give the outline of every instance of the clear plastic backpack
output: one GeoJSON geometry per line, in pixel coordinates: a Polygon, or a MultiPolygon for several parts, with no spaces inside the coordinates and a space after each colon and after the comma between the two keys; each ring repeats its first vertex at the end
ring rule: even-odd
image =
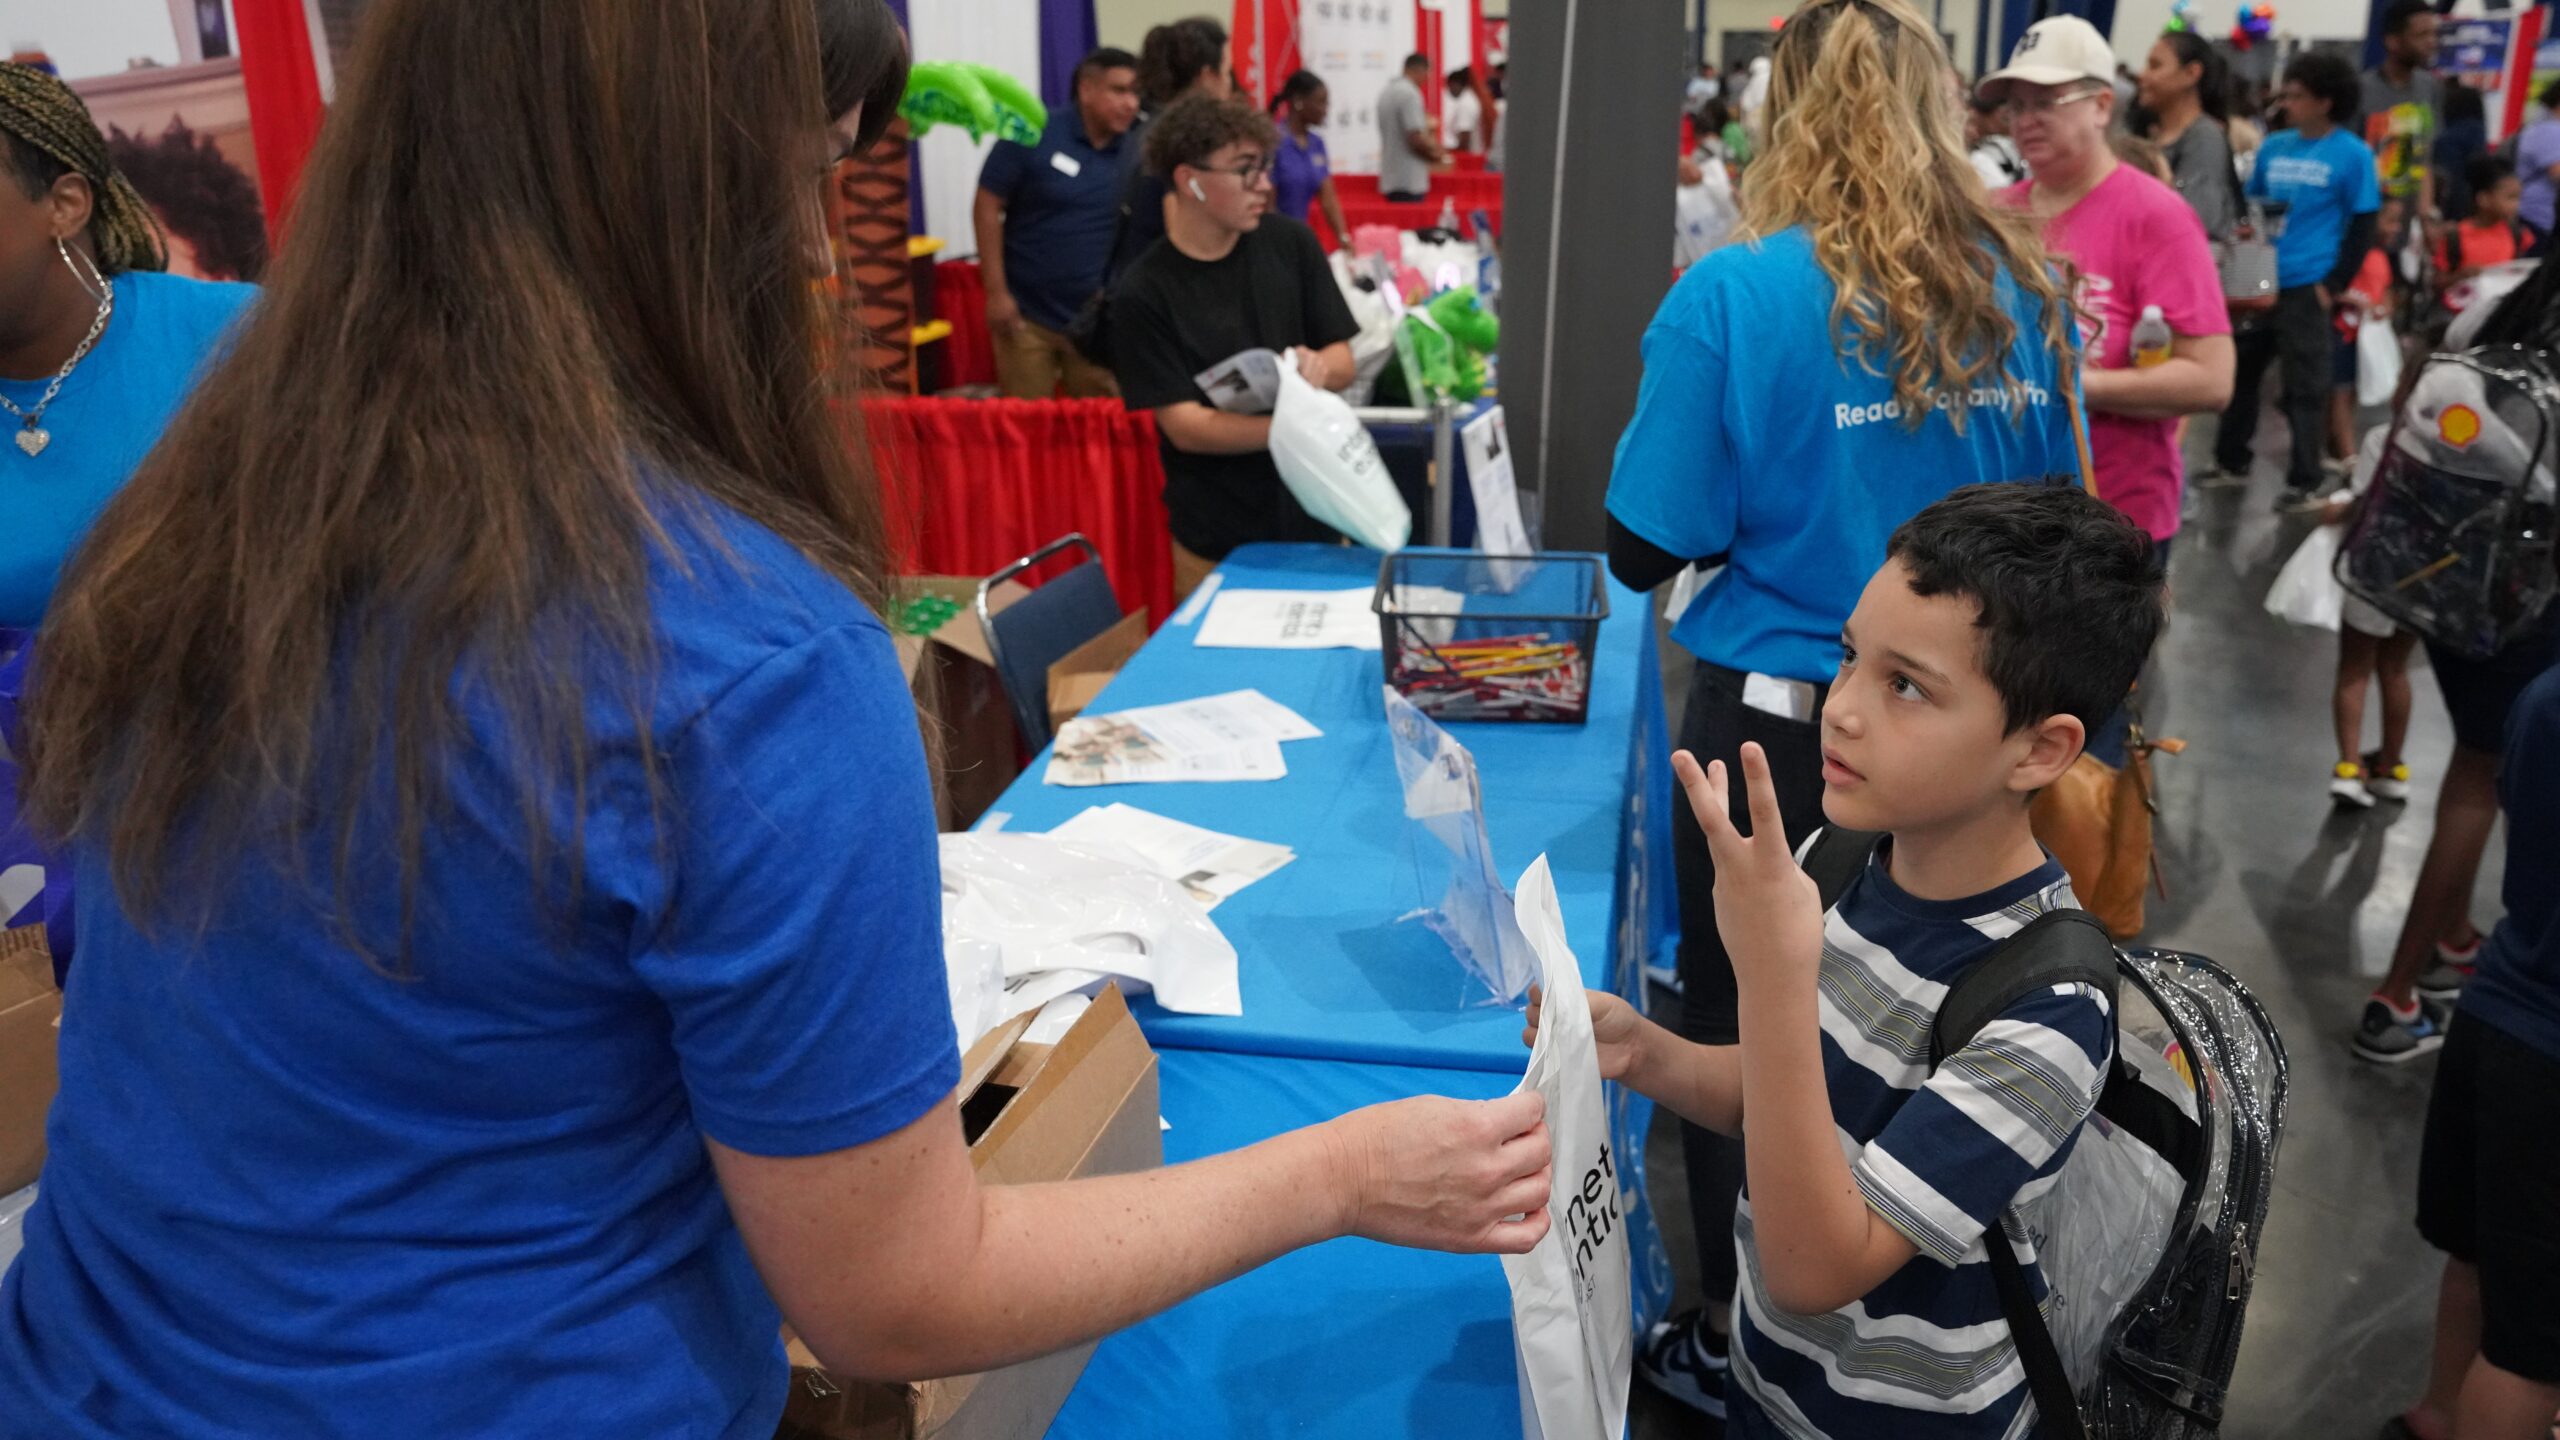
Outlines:
{"type": "Polygon", "coordinates": [[[2560,585],[2554,570],[2555,473],[2560,466],[2560,385],[2547,350],[2507,343],[2427,359],[2399,410],[2374,478],[2343,535],[2335,573],[2343,586],[2410,631],[2466,656],[2488,659],[2541,621],[2560,585]]]}
{"type": "MultiPolygon", "coordinates": [[[[2017,1205],[1985,1235],[1986,1253],[2039,1415],[2034,1433],[2052,1440],[2209,1440],[2220,1432],[2270,1196],[2289,1082],[2283,1042],[2262,1007],[2240,982],[2208,958],[2160,950],[2117,951],[2086,911],[2048,911],[1990,952],[1948,990],[1932,1028],[1932,1069],[2019,998],[2058,984],[2083,983],[2109,997],[2118,1037],[2100,1100],[2051,1186],[2017,1205]],[[2039,1307],[2023,1273],[2027,1254],[2042,1267],[2049,1292],[2039,1307]]],[[[1802,859],[1828,909],[1867,861],[1879,837],[1834,829],[1819,834],[1802,859]]]]}

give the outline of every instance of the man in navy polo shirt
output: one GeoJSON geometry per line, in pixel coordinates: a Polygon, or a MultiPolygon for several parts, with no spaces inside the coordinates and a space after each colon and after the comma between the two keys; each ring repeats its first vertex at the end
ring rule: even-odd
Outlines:
{"type": "Polygon", "coordinates": [[[1001,140],[991,148],[981,172],[973,216],[1001,390],[1012,398],[1112,396],[1118,392],[1111,373],[1078,355],[1064,333],[1080,307],[1101,288],[1115,239],[1127,134],[1137,117],[1136,59],[1124,50],[1104,46],[1077,66],[1074,110],[1054,113],[1036,147],[1001,140]]]}

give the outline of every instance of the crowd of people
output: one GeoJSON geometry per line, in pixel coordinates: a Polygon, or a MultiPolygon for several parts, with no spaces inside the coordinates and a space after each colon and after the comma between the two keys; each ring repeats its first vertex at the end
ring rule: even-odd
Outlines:
{"type": "MultiPolygon", "coordinates": [[[[1722,165],[1743,197],[1736,243],[1690,268],[1646,332],[1644,388],[1619,452],[1609,500],[1613,569],[1641,588],[1695,565],[1714,573],[1672,633],[1699,661],[1681,737],[1697,758],[1766,775],[1766,805],[1747,815],[1734,785],[1731,823],[1778,824],[1791,847],[1843,815],[1872,717],[1833,714],[1861,654],[1866,606],[1853,582],[1886,556],[1896,520],[1949,485],[2038,475],[2078,480],[2148,537],[2148,564],[2164,574],[2187,506],[2186,425],[2213,425],[2211,485],[2246,484],[2271,365],[2288,434],[2279,509],[2344,524],[2388,433],[2356,434],[2359,331],[2397,324],[2411,376],[2486,276],[2542,254],[2560,165],[2560,115],[2537,119],[2504,151],[2490,147],[2478,94],[2436,75],[2437,10],[2403,0],[2381,16],[2382,64],[2367,74],[2320,50],[2285,59],[2272,92],[2235,86],[2222,50],[2183,28],[2158,37],[2135,74],[2086,20],[2055,17],[2029,27],[2006,68],[1966,85],[1914,16],[1889,3],[1807,6],[1781,30],[1765,113],[1736,114],[1733,81],[1704,66],[1683,97],[1691,166],[1722,165]],[[2085,401],[2084,451],[2034,401],[2046,375],[2085,401]],[[2235,249],[2272,245],[2271,295],[2225,284],[2235,249]],[[1997,417],[1972,414],[1986,359],[2005,350],[1992,392],[2017,398],[1997,417]],[[1811,436],[1760,418],[1796,406],[1838,417],[1811,436]],[[1836,372],[1851,394],[1805,406],[1804,377],[1836,372]]],[[[2490,1193],[2498,1169],[2551,1120],[2543,1102],[2489,1094],[2488,1083],[2560,1081],[2560,978],[2552,959],[2547,842],[2531,827],[2512,832],[2505,928],[2489,941],[2471,920],[2472,888],[2499,805],[2560,806],[2560,791],[2520,788],[2548,765],[2514,750],[2556,715],[2549,623],[2485,661],[2426,644],[2457,738],[2392,968],[2350,1037],[2362,1059],[2393,1064],[2446,1048],[2422,1166],[2421,1231],[2447,1258],[2435,1364],[2426,1396],[2390,1424],[2395,1436],[2543,1438],[2560,1403],[2559,1271],[2540,1242],[2560,1221],[2548,1184],[2528,1206],[2490,1193]]],[[[1890,1281],[1892,1317],[1846,1309],[1819,1328],[1795,1327],[1758,1287],[1751,1207],[1764,1175],[1714,1119],[1680,1104],[1697,1234],[1741,1236],[1740,1258],[1701,1243],[1703,1309],[1657,1326],[1638,1360],[1653,1387],[1757,1435],[1747,1410],[1819,1418],[1878,1403],[1970,1418],[1926,1434],[1998,1434],[1960,1325],[1982,1313],[1975,1222],[1945,1237],[1964,1263],[1890,1281]],[[1917,1343],[1944,1386],[1897,1393],[1911,1367],[1884,1350],[1917,1343]]],[[[2411,634],[2352,596],[2339,641],[2333,798],[2360,807],[2408,799],[2411,634]],[[2367,693],[2382,694],[2380,748],[2364,745],[2367,693]]],[[[1697,1045],[1753,1047],[1738,987],[1717,816],[1679,830],[1681,1032],[1697,1045]]],[[[1854,1179],[1877,1213],[1948,1213],[1917,1167],[1860,1164],[1854,1179]]],[[[1824,1027],[1853,1059],[1875,1036],[1842,982],[1825,994],[1824,1027]]],[[[2120,761],[2124,714],[2086,715],[2088,753],[2120,761]]],[[[1889,919],[1856,935],[1900,957],[1889,919]]],[[[1970,895],[1952,913],[1988,915],[2004,894],[1970,895]]],[[[1967,1101],[1995,1136],[2016,1118],[1967,1101]]],[[[1835,1100],[1875,1081],[1831,1076],[1835,1100]]],[[[1924,1433],[1830,1424],[1821,1433],[1924,1433]]]]}
{"type": "MultiPolygon", "coordinates": [[[[0,66],[0,405],[0,659],[26,690],[21,808],[86,893],[47,1179],[0,1299],[0,1436],[183,1433],[531,1433],[568,1426],[771,1434],[782,1320],[844,1376],[914,1377],[998,1366],[1101,1336],[1292,1249],[1343,1235],[1465,1252],[1519,1252],[1546,1232],[1551,1157],[1537,1096],[1382,1105],[1201,1163],[1033,1190],[979,1185],[960,1141],[925,755],[887,631],[887,528],[862,458],[838,442],[808,286],[833,260],[811,223],[810,170],[876,142],[904,88],[906,47],[883,0],[740,7],[722,34],[674,35],[644,7],[380,0],[263,290],[166,277],[166,241],[73,92],[27,66],[0,66]]],[[[1683,166],[1739,196],[1732,238],[1687,266],[1640,339],[1645,373],[1607,485],[1609,568],[1638,591],[1712,570],[1671,634],[1698,662],[1679,726],[1677,1024],[1592,996],[1601,1068],[1679,1115],[1706,1303],[1643,1336],[1637,1372],[1736,1435],[2010,1436],[2033,1420],[1993,1254],[2016,1201],[2055,1175],[2100,1098],[2115,1018],[2087,984],[2025,994],[1936,1066],[1926,1039],[1951,982],[2073,891],[2028,808],[2086,757],[2122,761],[2188,498],[2185,426],[2212,424],[2219,480],[2246,478],[2270,364],[2289,436],[2281,506],[2335,524],[2381,443],[2337,422],[2362,326],[2396,318],[2421,356],[2439,319],[2548,244],[2560,117],[2540,119],[2503,155],[2433,71],[2434,11],[2395,3],[2373,74],[2317,52],[2288,59],[2270,105],[2236,98],[2219,52],[2187,32],[2161,36],[2134,75],[2085,19],[2037,22],[2000,69],[1969,85],[1910,0],[1808,0],[1762,57],[1689,83],[1683,166]],[[1794,857],[1825,826],[1883,837],[1828,907],[1794,857]],[[2224,273],[2242,245],[2272,247],[2273,294],[2237,294],[2224,273]]],[[[1086,56],[1043,134],[989,151],[971,214],[1005,393],[1113,398],[1155,417],[1178,593],[1242,543],[1337,539],[1280,482],[1265,417],[1220,409],[1199,377],[1242,351],[1286,352],[1314,386],[1347,387],[1356,325],[1309,214],[1346,240],[1319,74],[1289,76],[1267,109],[1237,96],[1224,28],[1196,17],[1086,56]]],[[[2422,1235],[2447,1255],[2433,1371],[2393,1433],[2427,1440],[2543,1440],[2560,1405],[2560,1186],[2546,1138],[2560,1114],[2560,639],[2547,624],[2485,660],[2426,643],[2457,739],[2390,974],[2356,1021],[2356,1053],[2386,1064],[2442,1051],[2418,1199],[2422,1235]],[[2511,822],[2504,917],[2484,935],[2470,893],[2501,810],[2511,822]]],[[[2406,800],[2413,636],[2371,613],[2340,629],[2333,794],[2347,805],[2406,800]],[[2378,682],[2382,748],[2361,743],[2378,682]]],[[[1375,100],[1383,196],[1418,200],[1454,153],[1501,153],[1500,62],[1440,75],[1417,54],[1375,100]]]]}

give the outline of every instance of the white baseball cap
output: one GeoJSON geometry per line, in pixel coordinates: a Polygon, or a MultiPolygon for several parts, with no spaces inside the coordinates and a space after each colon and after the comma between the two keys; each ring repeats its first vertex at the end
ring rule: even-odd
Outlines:
{"type": "Polygon", "coordinates": [[[2010,81],[2053,87],[2080,81],[2113,82],[2117,60],[2107,41],[2091,23],[2076,16],[2057,16],[2035,23],[2023,33],[2007,66],[1982,80],[1979,89],[1986,97],[1998,98],[2010,81]]]}

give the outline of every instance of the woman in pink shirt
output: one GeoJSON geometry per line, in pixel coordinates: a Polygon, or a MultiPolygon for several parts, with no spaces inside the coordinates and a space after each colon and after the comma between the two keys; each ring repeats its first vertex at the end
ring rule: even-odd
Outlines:
{"type": "Polygon", "coordinates": [[[2165,564],[2168,543],[2178,530],[2185,475],[2177,438],[2180,417],[2222,409],[2233,384],[2234,351],[2217,269],[2197,214],[2166,184],[2118,161],[2106,138],[2116,104],[2112,50],[2088,21],[2066,16],[2041,21],[2024,34],[2009,66],[1984,80],[1981,92],[2002,104],[2032,178],[2000,195],[2045,220],[2047,245],[2074,266],[2087,366],[2082,377],[2097,490],[2154,537],[2165,564]],[[2131,337],[2149,307],[2159,308],[2173,336],[2166,358],[2137,366],[2131,337]]]}

